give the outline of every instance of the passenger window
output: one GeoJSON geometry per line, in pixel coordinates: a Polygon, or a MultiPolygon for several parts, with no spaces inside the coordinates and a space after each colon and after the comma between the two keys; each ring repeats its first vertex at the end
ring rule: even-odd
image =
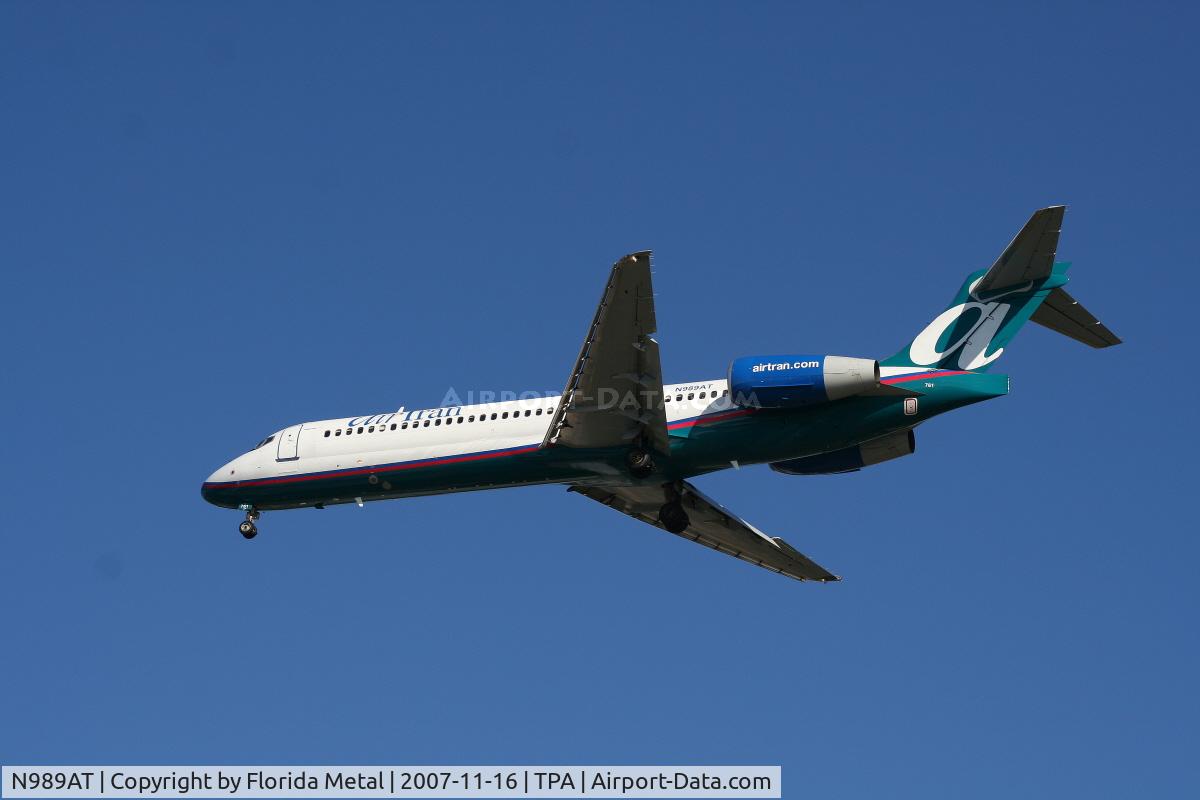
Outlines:
{"type": "Polygon", "coordinates": [[[375,431],[375,426],[371,425],[373,426],[369,426],[367,432],[370,433],[375,431]]]}
{"type": "Polygon", "coordinates": [[[509,415],[508,412],[503,412],[501,415],[501,419],[507,419],[509,415]]]}
{"type": "Polygon", "coordinates": [[[426,419],[428,420],[425,420],[422,427],[429,427],[430,425],[430,420],[426,419]]]}
{"type": "Polygon", "coordinates": [[[474,415],[470,415],[468,419],[469,422],[473,422],[475,421],[475,417],[474,415]]]}
{"type": "Polygon", "coordinates": [[[341,436],[342,431],[340,430],[342,429],[337,429],[334,435],[337,436],[341,436]]]}
{"type": "Polygon", "coordinates": [[[538,408],[536,411],[536,415],[542,415],[543,411],[543,409],[542,408],[538,408]]]}
{"type": "Polygon", "coordinates": [[[462,418],[461,416],[457,418],[457,424],[461,424],[464,422],[464,418],[462,418]]]}
{"type": "Polygon", "coordinates": [[[331,434],[329,430],[326,430],[324,433],[324,437],[327,438],[329,438],[331,434]]]}
{"type": "Polygon", "coordinates": [[[690,393],[687,395],[687,399],[689,400],[693,400],[694,398],[694,393],[690,393]]]}
{"type": "Polygon", "coordinates": [[[408,424],[409,423],[405,422],[401,424],[401,429],[403,430],[408,428],[408,424]]]}
{"type": "Polygon", "coordinates": [[[439,426],[443,423],[441,418],[437,418],[435,421],[435,426],[439,426]]]}
{"type": "Polygon", "coordinates": [[[495,420],[497,419],[497,415],[496,413],[492,413],[491,416],[491,420],[495,420]]]}
{"type": "Polygon", "coordinates": [[[683,400],[683,398],[681,394],[675,396],[675,400],[678,402],[683,400]]]}
{"type": "Polygon", "coordinates": [[[357,428],[357,432],[358,434],[362,434],[364,430],[364,428],[360,426],[360,427],[357,428]]]}

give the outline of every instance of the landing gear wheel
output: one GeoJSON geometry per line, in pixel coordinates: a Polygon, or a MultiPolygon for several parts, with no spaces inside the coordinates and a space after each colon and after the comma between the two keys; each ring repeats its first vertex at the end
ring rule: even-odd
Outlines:
{"type": "Polygon", "coordinates": [[[654,463],[649,453],[639,448],[634,448],[627,453],[626,460],[627,465],[632,475],[639,478],[649,476],[654,470],[654,463]]]}
{"type": "Polygon", "coordinates": [[[241,506],[242,510],[245,510],[246,514],[244,521],[239,526],[239,531],[244,538],[248,540],[254,538],[257,534],[257,529],[255,522],[260,518],[260,513],[258,510],[248,506],[241,506]]]}
{"type": "Polygon", "coordinates": [[[690,524],[690,519],[678,501],[666,503],[660,508],[659,521],[666,530],[672,533],[677,534],[684,532],[690,524]]]}

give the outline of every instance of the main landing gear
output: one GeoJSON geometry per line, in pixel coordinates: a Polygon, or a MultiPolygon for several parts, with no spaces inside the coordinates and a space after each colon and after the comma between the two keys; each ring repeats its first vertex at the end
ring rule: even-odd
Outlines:
{"type": "Polygon", "coordinates": [[[260,512],[251,508],[246,511],[246,518],[239,526],[239,531],[244,538],[248,540],[254,538],[258,532],[255,523],[260,516],[260,512]]]}
{"type": "Polygon", "coordinates": [[[661,507],[659,515],[659,523],[668,531],[675,534],[683,533],[691,523],[679,500],[666,503],[661,507]]]}
{"type": "Polygon", "coordinates": [[[641,448],[633,448],[626,454],[626,464],[631,474],[636,478],[643,478],[648,476],[654,471],[655,465],[649,453],[641,448]]]}
{"type": "Polygon", "coordinates": [[[664,488],[667,502],[661,508],[659,514],[659,523],[669,532],[676,534],[684,533],[690,524],[690,519],[683,507],[681,500],[681,495],[677,487],[668,483],[664,488]]]}

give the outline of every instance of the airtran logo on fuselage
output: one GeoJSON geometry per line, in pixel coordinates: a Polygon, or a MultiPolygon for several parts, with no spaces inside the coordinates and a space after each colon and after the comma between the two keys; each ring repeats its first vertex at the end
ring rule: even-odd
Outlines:
{"type": "Polygon", "coordinates": [[[752,373],[757,373],[778,371],[796,369],[804,369],[817,368],[821,366],[820,360],[806,360],[791,362],[755,364],[751,369],[752,373]]]}
{"type": "Polygon", "coordinates": [[[353,418],[346,423],[346,427],[387,424],[393,421],[397,422],[461,416],[463,407],[453,407],[451,408],[438,408],[378,414],[353,418]]]}

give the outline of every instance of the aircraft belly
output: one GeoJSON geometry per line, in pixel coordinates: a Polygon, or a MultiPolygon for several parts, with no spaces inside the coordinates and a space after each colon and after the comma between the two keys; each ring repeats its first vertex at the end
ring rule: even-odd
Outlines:
{"type": "Polygon", "coordinates": [[[895,430],[911,427],[917,421],[903,414],[901,402],[891,398],[853,398],[815,408],[799,410],[760,410],[747,416],[710,425],[698,425],[683,431],[671,431],[671,469],[681,478],[730,467],[734,460],[740,466],[774,462],[841,449],[895,430]]]}

